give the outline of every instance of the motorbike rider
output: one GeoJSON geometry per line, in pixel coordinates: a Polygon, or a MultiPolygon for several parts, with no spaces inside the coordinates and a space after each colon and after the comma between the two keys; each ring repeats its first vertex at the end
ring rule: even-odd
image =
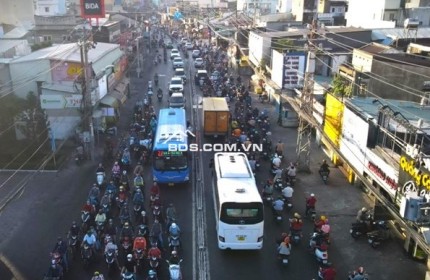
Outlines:
{"type": "Polygon", "coordinates": [[[286,202],[290,202],[292,199],[292,195],[293,197],[294,190],[291,186],[290,184],[286,184],[288,185],[282,190],[282,194],[286,201],[286,202]]]}
{"type": "Polygon", "coordinates": [[[256,170],[256,161],[255,156],[250,156],[249,159],[249,163],[252,171],[255,172],[256,170]]]}
{"type": "Polygon", "coordinates": [[[325,267],[320,267],[320,272],[319,272],[321,280],[335,280],[337,274],[335,269],[331,266],[323,266],[325,267]]]}
{"type": "Polygon", "coordinates": [[[158,73],[155,73],[154,76],[154,82],[157,87],[158,83],[159,78],[158,73]]]}
{"type": "Polygon", "coordinates": [[[104,225],[106,221],[106,214],[101,210],[103,209],[99,209],[99,210],[95,218],[95,221],[96,225],[104,225]]]}
{"type": "Polygon", "coordinates": [[[120,268],[118,260],[118,247],[113,241],[111,236],[107,241],[107,245],[106,243],[104,252],[105,256],[109,251],[113,251],[114,253],[115,262],[118,268],[120,268]]]}
{"type": "Polygon", "coordinates": [[[140,188],[138,188],[135,193],[133,197],[133,203],[136,205],[141,204],[139,205],[143,205],[144,201],[144,197],[140,188]]]}
{"type": "Polygon", "coordinates": [[[155,219],[150,231],[150,236],[157,238],[158,242],[158,245],[161,249],[163,246],[163,239],[162,232],[163,234],[162,226],[158,219],[155,219]]]}
{"type": "Polygon", "coordinates": [[[90,200],[87,200],[85,205],[82,207],[81,212],[87,212],[91,214],[92,216],[95,213],[96,209],[94,205],[92,205],[90,200]]]}
{"type": "Polygon", "coordinates": [[[290,220],[290,230],[292,234],[301,234],[303,226],[303,222],[300,215],[298,213],[294,213],[294,217],[291,219],[290,220]]]}
{"type": "Polygon", "coordinates": [[[121,170],[120,166],[118,162],[119,161],[116,161],[113,166],[112,168],[112,172],[114,176],[120,176],[121,170]]]}
{"type": "Polygon", "coordinates": [[[278,249],[278,253],[280,258],[288,258],[290,256],[291,250],[291,244],[284,241],[279,245],[278,249]]]}
{"type": "Polygon", "coordinates": [[[113,222],[113,219],[109,219],[107,224],[104,230],[105,234],[110,236],[113,239],[111,240],[115,240],[116,234],[116,227],[113,222]]]}
{"type": "Polygon", "coordinates": [[[369,219],[369,212],[367,208],[364,207],[362,208],[358,211],[356,219],[358,223],[364,223],[368,221],[369,219]]]}
{"type": "Polygon", "coordinates": [[[181,232],[179,227],[174,221],[170,226],[168,231],[171,237],[172,236],[179,236],[181,232]]]}
{"type": "Polygon", "coordinates": [[[136,275],[137,273],[137,266],[136,262],[133,258],[132,254],[128,254],[124,263],[124,265],[121,271],[121,275],[122,274],[127,272],[132,273],[136,275]]]}
{"type": "Polygon", "coordinates": [[[315,196],[312,192],[310,196],[311,197],[306,198],[306,205],[305,216],[308,216],[310,209],[315,210],[315,208],[317,200],[315,197],[315,196]]]}
{"type": "Polygon", "coordinates": [[[143,210],[142,209],[141,214],[137,222],[139,224],[147,225],[148,223],[148,219],[146,215],[146,211],[143,210]]]}
{"type": "Polygon", "coordinates": [[[157,182],[154,182],[153,185],[150,190],[150,200],[152,204],[155,200],[159,200],[160,191],[157,182]]]}
{"type": "Polygon", "coordinates": [[[87,244],[92,250],[94,254],[95,254],[97,239],[93,231],[92,230],[88,230],[83,239],[82,246],[85,244],[87,244]]]}
{"type": "Polygon", "coordinates": [[[113,195],[114,194],[115,195],[117,191],[117,187],[115,186],[114,181],[110,180],[108,184],[106,186],[106,192],[110,193],[108,192],[111,191],[113,195]]]}
{"type": "Polygon", "coordinates": [[[120,210],[120,214],[119,216],[121,224],[123,224],[128,221],[130,220],[130,214],[128,204],[126,201],[121,208],[120,210]]]}
{"type": "Polygon", "coordinates": [[[163,92],[161,88],[158,88],[157,93],[157,98],[161,99],[163,96],[163,92]]]}
{"type": "Polygon", "coordinates": [[[273,159],[272,160],[272,168],[275,169],[280,169],[281,163],[281,159],[277,156],[279,155],[275,155],[273,159]]]}
{"type": "Polygon", "coordinates": [[[176,210],[173,204],[174,203],[170,203],[167,209],[166,210],[166,224],[167,228],[170,228],[170,226],[176,219],[176,210]]]}
{"type": "Polygon", "coordinates": [[[141,236],[137,236],[139,237],[136,237],[133,243],[133,250],[134,252],[138,250],[139,249],[143,251],[144,252],[146,251],[147,245],[145,237],[141,236]]]}
{"type": "Polygon", "coordinates": [[[130,239],[130,243],[133,238],[133,231],[129,223],[130,222],[125,222],[121,230],[120,235],[120,243],[122,243],[125,237],[128,237],[130,239]]]}
{"type": "Polygon", "coordinates": [[[283,211],[284,207],[284,202],[281,196],[280,196],[273,202],[272,206],[273,204],[273,209],[275,213],[276,215],[278,211],[279,212],[283,211]]]}
{"type": "Polygon", "coordinates": [[[323,161],[320,167],[319,172],[322,177],[322,173],[324,172],[327,173],[328,176],[330,173],[329,165],[327,164],[326,160],[323,160],[323,161]]]}
{"type": "Polygon", "coordinates": [[[151,245],[151,247],[148,252],[148,258],[153,258],[153,257],[157,259],[161,259],[161,252],[159,248],[158,248],[156,243],[155,243],[151,245]]]}
{"type": "Polygon", "coordinates": [[[80,233],[80,229],[77,225],[76,221],[73,221],[71,226],[67,234],[67,238],[69,239],[73,237],[72,236],[78,237],[80,233]]]}
{"type": "Polygon", "coordinates": [[[180,263],[180,259],[177,253],[177,251],[172,251],[171,255],[169,259],[169,264],[174,265],[178,265],[180,263]]]}
{"type": "Polygon", "coordinates": [[[323,215],[319,217],[321,218],[320,219],[314,222],[314,232],[319,232],[317,233],[325,234],[327,230],[328,231],[330,230],[330,226],[329,226],[327,217],[323,215]],[[323,229],[324,226],[324,231],[323,229]]]}
{"type": "Polygon", "coordinates": [[[127,192],[126,191],[124,187],[122,186],[120,186],[118,195],[117,200],[121,200],[126,202],[128,198],[127,192]]]}
{"type": "Polygon", "coordinates": [[[272,180],[269,179],[267,180],[262,192],[263,196],[263,198],[269,196],[273,194],[273,184],[272,180]]]}
{"type": "Polygon", "coordinates": [[[92,280],[103,280],[105,279],[103,275],[104,274],[101,274],[97,271],[96,271],[91,279],[92,280]]]}
{"type": "Polygon", "coordinates": [[[289,180],[296,177],[296,172],[297,170],[294,164],[292,163],[290,163],[290,164],[286,171],[287,171],[287,179],[289,180]]]}
{"type": "Polygon", "coordinates": [[[274,176],[273,181],[276,182],[279,180],[283,180],[282,179],[283,170],[280,168],[276,168],[274,171],[274,176]]]}
{"type": "Polygon", "coordinates": [[[63,268],[66,272],[68,269],[67,250],[67,244],[63,241],[62,237],[58,237],[57,240],[57,242],[54,247],[53,252],[56,252],[61,255],[60,256],[62,261],[63,268]]]}
{"type": "Polygon", "coordinates": [[[348,279],[351,280],[364,280],[366,278],[365,275],[364,269],[363,267],[359,267],[359,268],[351,273],[350,274],[348,279]]]}
{"type": "Polygon", "coordinates": [[[284,148],[284,143],[280,140],[279,140],[275,147],[275,151],[278,156],[283,156],[284,148]]]}
{"type": "Polygon", "coordinates": [[[133,181],[134,181],[134,186],[137,187],[143,187],[144,185],[144,180],[142,176],[140,175],[136,175],[136,176],[133,181]]]}
{"type": "Polygon", "coordinates": [[[96,183],[94,183],[89,192],[88,198],[93,205],[97,205],[98,203],[99,198],[100,194],[100,189],[96,183]]]}
{"type": "Polygon", "coordinates": [[[63,270],[62,266],[56,263],[54,259],[53,261],[52,259],[51,264],[46,275],[48,277],[52,277],[50,278],[57,279],[55,278],[61,279],[63,276],[63,270]]]}

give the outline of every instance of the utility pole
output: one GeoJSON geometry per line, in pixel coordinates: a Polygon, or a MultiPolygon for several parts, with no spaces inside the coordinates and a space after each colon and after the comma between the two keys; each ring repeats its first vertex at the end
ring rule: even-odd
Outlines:
{"type": "MultiPolygon", "coordinates": [[[[300,109],[307,118],[313,118],[313,99],[314,83],[315,61],[315,49],[312,41],[316,30],[316,20],[314,20],[310,29],[310,33],[308,37],[307,63],[304,81],[304,85],[301,96],[300,109]]],[[[300,171],[310,172],[311,136],[312,138],[312,124],[301,114],[299,114],[299,122],[297,142],[296,150],[298,166],[300,171]]]]}
{"type": "Polygon", "coordinates": [[[80,48],[81,64],[81,80],[82,96],[83,114],[82,119],[83,135],[83,139],[85,151],[88,159],[94,159],[94,132],[92,118],[91,89],[90,83],[92,70],[91,72],[89,68],[88,55],[89,48],[94,46],[93,42],[88,40],[86,29],[84,28],[84,37],[79,43],[80,48]]]}

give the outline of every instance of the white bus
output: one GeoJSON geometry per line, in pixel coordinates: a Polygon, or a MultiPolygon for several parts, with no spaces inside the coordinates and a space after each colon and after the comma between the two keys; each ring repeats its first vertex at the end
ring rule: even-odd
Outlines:
{"type": "Polygon", "coordinates": [[[214,166],[215,170],[212,183],[214,196],[218,245],[219,249],[248,250],[254,250],[261,249],[263,245],[264,219],[264,211],[263,202],[256,184],[254,176],[248,161],[247,156],[243,153],[216,153],[214,157],[214,166]]]}

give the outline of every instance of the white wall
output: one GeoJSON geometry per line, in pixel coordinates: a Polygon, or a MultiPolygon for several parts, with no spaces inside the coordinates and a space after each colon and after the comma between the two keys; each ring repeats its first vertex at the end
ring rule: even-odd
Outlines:
{"type": "Polygon", "coordinates": [[[365,52],[354,49],[353,51],[352,64],[355,69],[357,69],[362,72],[371,72],[373,58],[372,55],[364,53],[365,52]]]}
{"type": "Polygon", "coordinates": [[[36,9],[35,14],[41,16],[45,16],[62,15],[66,14],[66,5],[65,0],[37,0],[36,3],[36,9]]]}
{"type": "Polygon", "coordinates": [[[260,61],[261,60],[263,56],[264,38],[258,34],[254,32],[250,32],[249,35],[248,45],[249,51],[249,58],[252,63],[256,66],[258,66],[260,61]]]}
{"type": "Polygon", "coordinates": [[[290,13],[292,9],[292,4],[293,0],[278,0],[277,8],[279,13],[290,13]]]}
{"type": "Polygon", "coordinates": [[[10,73],[13,86],[13,91],[18,97],[25,98],[30,91],[37,93],[37,86],[36,81],[41,81],[52,82],[50,67],[50,63],[48,59],[45,59],[27,62],[10,63],[10,73]]]}
{"type": "Polygon", "coordinates": [[[272,67],[271,78],[274,83],[280,88],[282,88],[283,82],[283,72],[284,60],[284,56],[281,52],[274,50],[272,50],[272,64],[271,62],[272,67]]]}
{"type": "Polygon", "coordinates": [[[29,22],[34,23],[34,7],[33,0],[1,0],[0,9],[0,22],[7,24],[11,24],[17,26],[22,26],[29,22]]]}
{"type": "MultiPolygon", "coordinates": [[[[349,4],[348,11],[345,15],[347,22],[347,26],[361,27],[366,28],[391,28],[395,27],[395,22],[383,21],[386,2],[387,1],[387,5],[393,6],[395,3],[388,0],[349,0],[349,4]]],[[[399,0],[392,0],[395,1],[401,1],[399,0]]]]}

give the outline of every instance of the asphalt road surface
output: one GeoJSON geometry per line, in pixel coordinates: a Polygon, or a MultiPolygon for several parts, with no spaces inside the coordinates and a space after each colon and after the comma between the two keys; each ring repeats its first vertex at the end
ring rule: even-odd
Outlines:
{"type": "MultiPolygon", "coordinates": [[[[277,258],[275,239],[284,231],[288,230],[286,219],[293,214],[285,212],[283,225],[275,224],[270,211],[265,211],[265,233],[263,250],[257,251],[220,251],[217,244],[211,175],[208,164],[213,155],[209,153],[194,154],[192,181],[187,185],[161,188],[161,198],[164,204],[174,203],[178,213],[178,222],[182,230],[183,260],[182,266],[184,279],[223,279],[227,280],[258,279],[288,279],[305,280],[316,279],[318,266],[315,259],[307,248],[312,227],[310,221],[305,221],[304,236],[300,244],[293,247],[290,264],[286,267],[281,266],[277,258]]],[[[0,216],[0,253],[0,280],[10,280],[14,274],[16,279],[40,280],[48,268],[50,258],[49,253],[53,247],[57,236],[65,236],[72,221],[80,219],[80,208],[84,204],[91,184],[95,182],[95,168],[102,155],[100,147],[96,152],[98,159],[76,167],[72,158],[59,172],[33,174],[16,198],[3,209],[0,216]]],[[[332,241],[329,251],[329,257],[338,271],[338,279],[345,279],[348,272],[362,264],[368,272],[370,279],[424,279],[425,265],[407,258],[397,240],[390,240],[375,251],[363,240],[353,240],[349,235],[349,228],[354,219],[357,210],[368,203],[368,198],[359,190],[349,185],[340,171],[333,167],[328,186],[323,186],[316,172],[307,175],[299,173],[294,195],[294,211],[304,213],[304,198],[312,192],[319,198],[317,206],[318,213],[328,215],[332,229],[332,241]]],[[[143,98],[148,82],[156,72],[160,74],[160,84],[165,94],[161,104],[153,97],[155,109],[167,107],[167,85],[173,73],[171,62],[154,66],[150,57],[146,57],[143,66],[142,78],[138,79],[131,68],[131,97],[122,109],[120,131],[124,132],[130,122],[135,102],[143,98]]],[[[185,90],[189,120],[194,124],[200,141],[213,141],[202,137],[199,124],[201,113],[198,104],[202,93],[193,84],[193,69],[191,56],[186,62],[187,71],[190,75],[185,90]]],[[[98,269],[109,279],[120,279],[118,271],[108,276],[103,258],[99,256],[96,262],[84,269],[79,258],[70,261],[70,269],[64,279],[90,279],[93,272],[98,269]]],[[[287,160],[294,157],[297,130],[276,127],[276,109],[270,104],[257,104],[261,108],[267,108],[273,116],[272,124],[273,140],[282,139],[286,146],[287,160]]],[[[26,178],[27,173],[20,172],[14,175],[14,183],[5,187],[4,196],[21,186],[18,182],[26,178]]],[[[313,146],[311,167],[316,170],[324,156],[319,147],[313,146]]],[[[269,162],[264,162],[257,176],[257,182],[265,181],[269,175],[269,162]]],[[[145,169],[145,181],[148,186],[152,183],[151,169],[149,164],[145,169]]],[[[160,275],[160,279],[168,279],[166,265],[160,275]]],[[[3,183],[12,174],[0,173],[0,178],[3,183]]],[[[144,270],[138,279],[146,279],[144,270]]],[[[107,171],[112,167],[106,166],[107,171]]]]}

